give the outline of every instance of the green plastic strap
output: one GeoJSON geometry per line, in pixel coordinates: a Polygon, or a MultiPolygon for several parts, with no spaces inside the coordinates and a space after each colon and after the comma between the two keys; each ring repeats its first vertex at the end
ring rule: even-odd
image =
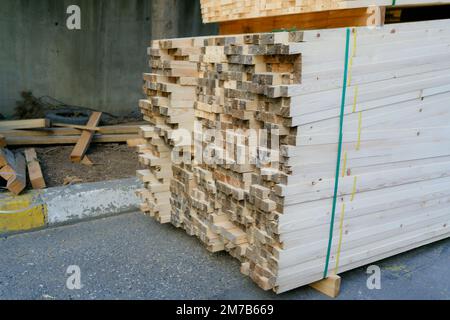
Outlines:
{"type": "Polygon", "coordinates": [[[337,157],[335,177],[334,191],[331,218],[330,225],[328,246],[325,266],[323,278],[327,277],[333,236],[334,223],[336,210],[337,196],[339,184],[339,178],[341,157],[343,136],[343,126],[344,114],[346,98],[349,56],[350,30],[348,27],[346,30],[346,38],[345,59],[344,74],[342,92],[341,101],[340,118],[339,137],[337,157]]]}

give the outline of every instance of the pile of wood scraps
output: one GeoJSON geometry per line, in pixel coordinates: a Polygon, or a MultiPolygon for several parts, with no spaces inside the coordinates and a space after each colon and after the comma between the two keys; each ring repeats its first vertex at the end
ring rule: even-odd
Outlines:
{"type": "Polygon", "coordinates": [[[34,120],[0,121],[0,135],[3,136],[5,143],[9,146],[13,147],[33,145],[34,146],[56,145],[71,144],[76,144],[80,138],[83,131],[90,131],[94,132],[92,139],[92,143],[103,143],[126,142],[133,139],[139,138],[138,131],[140,126],[135,124],[129,125],[118,125],[97,127],[97,126],[92,127],[67,124],[50,124],[46,119],[39,119],[39,121],[34,120]]]}
{"type": "Polygon", "coordinates": [[[449,19],[388,25],[377,29],[360,28],[268,33],[153,41],[149,50],[152,72],[143,76],[146,98],[139,103],[149,125],[141,128],[141,136],[147,143],[138,146],[142,163],[149,167],[137,173],[145,183],[145,189],[140,190],[143,211],[163,223],[170,223],[199,238],[211,252],[226,251],[241,262],[241,270],[264,289],[281,293],[340,273],[450,236],[450,138],[450,26],[449,19]],[[246,134],[253,130],[267,130],[269,145],[257,145],[255,162],[236,163],[237,154],[249,155],[250,139],[246,134]],[[198,157],[196,146],[201,146],[203,155],[220,161],[206,161],[198,157]],[[270,162],[262,161],[268,156],[279,156],[270,162]],[[187,139],[179,139],[187,132],[193,132],[187,139]]]}
{"type": "Polygon", "coordinates": [[[99,127],[101,112],[93,112],[86,126],[60,123],[52,123],[47,119],[34,119],[22,120],[0,121],[0,175],[7,189],[15,194],[20,194],[26,187],[27,183],[26,174],[28,170],[29,181],[34,189],[41,189],[46,187],[35,149],[25,147],[73,144],[75,145],[70,157],[70,161],[92,166],[93,162],[85,155],[91,143],[127,143],[132,146],[142,142],[138,133],[140,124],[129,124],[99,127]],[[5,148],[15,149],[14,151],[5,148]]]}

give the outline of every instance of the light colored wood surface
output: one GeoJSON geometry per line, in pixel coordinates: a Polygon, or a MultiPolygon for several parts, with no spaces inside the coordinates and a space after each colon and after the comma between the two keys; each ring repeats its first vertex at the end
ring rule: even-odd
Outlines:
{"type": "Polygon", "coordinates": [[[33,188],[34,189],[42,189],[46,188],[46,186],[45,182],[41,168],[36,152],[34,148],[28,148],[24,150],[25,158],[27,163],[28,171],[28,175],[33,188]]]}
{"type": "MultiPolygon", "coordinates": [[[[70,144],[75,144],[80,140],[80,135],[66,135],[62,136],[28,136],[8,137],[6,140],[9,146],[24,146],[47,145],[70,144]]],[[[96,143],[108,143],[125,142],[131,139],[137,138],[139,136],[135,134],[104,134],[102,135],[94,135],[92,142],[96,143]]]]}
{"type": "Polygon", "coordinates": [[[0,131],[6,130],[17,129],[31,129],[42,128],[46,128],[50,126],[50,120],[46,119],[31,119],[29,120],[16,120],[4,121],[0,121],[0,131]]]}
{"type": "Polygon", "coordinates": [[[326,0],[248,0],[244,1],[240,0],[201,0],[202,17],[204,23],[227,21],[243,19],[279,16],[302,13],[321,12],[331,10],[340,10],[360,8],[366,8],[372,6],[393,6],[398,7],[448,4],[450,1],[414,0],[379,0],[338,0],[334,1],[326,0]]]}
{"type": "Polygon", "coordinates": [[[363,26],[372,26],[370,27],[380,26],[384,24],[386,8],[382,7],[364,8],[325,11],[305,13],[301,13],[284,15],[253,18],[225,21],[219,23],[219,34],[226,35],[248,33],[252,33],[271,32],[284,30],[289,31],[320,29],[345,27],[350,26],[354,27],[363,26]]]}

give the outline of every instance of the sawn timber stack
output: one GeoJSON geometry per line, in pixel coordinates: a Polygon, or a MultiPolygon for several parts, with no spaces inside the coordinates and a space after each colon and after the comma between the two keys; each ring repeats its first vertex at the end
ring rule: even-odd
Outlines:
{"type": "MultiPolygon", "coordinates": [[[[337,11],[340,10],[364,8],[377,6],[381,7],[388,6],[395,7],[424,6],[449,4],[450,1],[440,0],[364,0],[248,0],[244,1],[240,0],[201,0],[202,16],[204,23],[228,21],[243,19],[267,17],[287,15],[303,13],[322,12],[333,10],[337,11]]],[[[340,19],[339,14],[335,14],[333,19],[340,19]]]]}
{"type": "Polygon", "coordinates": [[[164,224],[169,222],[196,236],[213,252],[225,250],[242,262],[241,272],[250,276],[262,288],[280,293],[450,236],[450,20],[435,20],[426,22],[395,24],[376,29],[357,28],[193,38],[153,41],[149,50],[152,71],[144,75],[146,99],[140,101],[140,107],[150,125],[142,128],[141,134],[148,142],[140,146],[141,160],[150,167],[138,173],[147,188],[138,191],[143,200],[142,210],[164,224]],[[251,130],[267,130],[267,145],[259,145],[253,153],[249,146],[251,130]],[[244,164],[235,161],[242,154],[248,159],[244,164]]]}

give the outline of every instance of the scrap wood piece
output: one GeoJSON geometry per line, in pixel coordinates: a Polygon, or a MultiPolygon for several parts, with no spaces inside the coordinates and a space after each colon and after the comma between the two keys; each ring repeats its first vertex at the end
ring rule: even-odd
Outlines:
{"type": "MultiPolygon", "coordinates": [[[[71,154],[70,158],[72,162],[81,162],[94,136],[94,132],[87,130],[83,130],[81,136],[71,154]]],[[[86,126],[89,127],[95,127],[99,124],[102,113],[100,112],[93,112],[86,126]]]]}
{"type": "Polygon", "coordinates": [[[63,185],[70,185],[83,182],[83,180],[75,176],[68,176],[64,178],[63,185]]]}
{"type": "Polygon", "coordinates": [[[94,166],[94,163],[88,158],[89,157],[85,155],[82,160],[81,163],[82,164],[88,166],[94,166]]]}
{"type": "Polygon", "coordinates": [[[6,130],[23,129],[27,129],[46,128],[50,127],[50,123],[51,123],[49,119],[29,119],[25,120],[18,120],[0,121],[0,130],[6,130]]]}
{"type": "Polygon", "coordinates": [[[32,185],[33,189],[42,189],[46,188],[46,184],[43,176],[39,161],[38,161],[36,152],[34,148],[29,148],[24,151],[26,160],[27,161],[28,171],[28,175],[32,185]]]}
{"type": "MultiPolygon", "coordinates": [[[[8,157],[10,153],[11,152],[7,149],[0,148],[0,168],[1,168],[8,164],[8,157]]],[[[0,175],[1,177],[1,172],[0,175]]]]}
{"type": "Polygon", "coordinates": [[[13,168],[13,164],[15,163],[14,153],[7,149],[0,149],[0,177],[7,181],[12,178],[15,174],[15,172],[13,168]]]}
{"type": "Polygon", "coordinates": [[[0,135],[0,148],[3,148],[7,146],[7,144],[4,136],[2,135],[0,135]]]}
{"type": "Polygon", "coordinates": [[[3,166],[0,170],[0,176],[7,181],[7,189],[16,195],[20,194],[24,190],[26,186],[26,163],[25,158],[21,152],[18,152],[14,154],[8,150],[6,153],[6,160],[7,164],[3,166]]]}

